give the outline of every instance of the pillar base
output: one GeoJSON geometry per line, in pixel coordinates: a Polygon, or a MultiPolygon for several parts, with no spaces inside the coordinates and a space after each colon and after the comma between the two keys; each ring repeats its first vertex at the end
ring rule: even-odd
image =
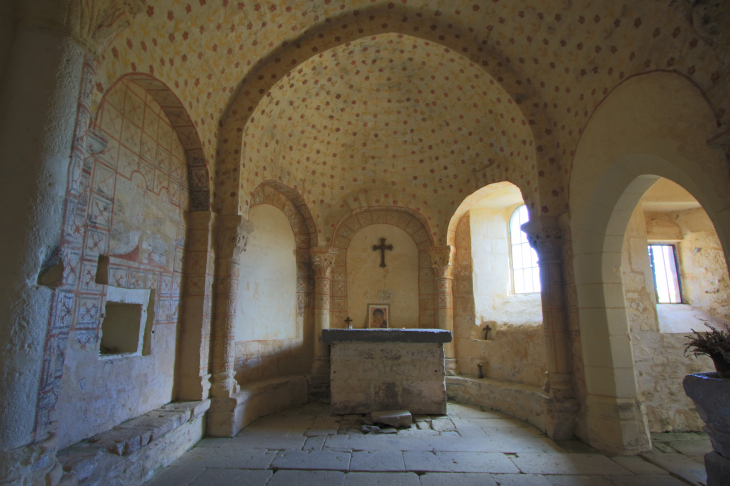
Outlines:
{"type": "Polygon", "coordinates": [[[572,440],[575,436],[576,422],[579,405],[578,401],[573,398],[559,398],[551,397],[546,406],[546,416],[545,423],[546,433],[552,440],[572,440]]]}
{"type": "Polygon", "coordinates": [[[606,397],[589,395],[586,400],[587,406],[587,423],[588,443],[602,453],[612,455],[635,455],[651,450],[651,442],[643,418],[638,400],[629,398],[606,397]]]}
{"type": "Polygon", "coordinates": [[[309,399],[312,401],[322,400],[329,401],[331,396],[330,385],[331,380],[330,375],[331,369],[329,356],[325,357],[318,357],[314,359],[311,374],[307,376],[309,399]]]}

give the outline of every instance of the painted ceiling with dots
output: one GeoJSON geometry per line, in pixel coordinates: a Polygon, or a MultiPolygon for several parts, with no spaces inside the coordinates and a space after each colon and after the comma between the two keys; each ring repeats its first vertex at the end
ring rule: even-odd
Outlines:
{"type": "Polygon", "coordinates": [[[126,73],[150,74],[169,87],[189,114],[204,150],[215,211],[247,213],[251,194],[263,181],[274,180],[298,191],[309,206],[319,230],[325,238],[352,201],[367,193],[370,203],[408,207],[424,215],[437,239],[443,241],[451,217],[466,196],[490,182],[509,180],[519,186],[532,210],[556,215],[566,210],[568,182],[574,149],[591,114],[610,91],[629,77],[658,70],[675,71],[687,77],[705,93],[719,120],[725,118],[730,102],[728,65],[719,49],[699,37],[692,27],[684,2],[658,1],[629,2],[532,0],[438,1],[305,0],[281,2],[221,0],[158,0],[149,4],[105,52],[97,70],[94,103],[97,107],[106,91],[126,73]]]}

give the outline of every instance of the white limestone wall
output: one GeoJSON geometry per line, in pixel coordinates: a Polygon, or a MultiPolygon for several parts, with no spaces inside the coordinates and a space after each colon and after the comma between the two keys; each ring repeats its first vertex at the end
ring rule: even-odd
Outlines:
{"type": "Polygon", "coordinates": [[[268,204],[259,204],[249,211],[249,220],[254,224],[254,230],[240,259],[241,264],[236,322],[236,347],[235,364],[236,378],[241,385],[264,379],[302,373],[308,368],[309,349],[304,347],[304,316],[297,316],[297,274],[295,237],[288,219],[280,209],[268,204]]]}
{"type": "Polygon", "coordinates": [[[419,328],[419,254],[417,246],[409,234],[395,226],[384,224],[373,224],[362,229],[353,236],[347,251],[347,299],[349,316],[353,319],[353,328],[367,328],[367,305],[373,303],[390,304],[389,327],[404,328],[419,328]],[[380,268],[381,256],[380,251],[373,251],[373,245],[379,245],[382,237],[386,238],[386,245],[393,244],[393,251],[385,251],[386,268],[380,268]]]}

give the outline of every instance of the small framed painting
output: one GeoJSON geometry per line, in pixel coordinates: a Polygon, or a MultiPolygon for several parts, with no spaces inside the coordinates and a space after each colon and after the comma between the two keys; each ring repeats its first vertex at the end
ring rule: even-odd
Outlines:
{"type": "Polygon", "coordinates": [[[389,326],[389,304],[368,304],[368,329],[387,329],[389,326]]]}

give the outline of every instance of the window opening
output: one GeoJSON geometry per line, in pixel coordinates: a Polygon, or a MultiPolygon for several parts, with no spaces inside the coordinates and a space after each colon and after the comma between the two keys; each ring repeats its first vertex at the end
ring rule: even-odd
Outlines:
{"type": "Polygon", "coordinates": [[[526,234],[522,231],[521,226],[529,221],[529,214],[526,206],[522,205],[515,210],[510,220],[510,224],[511,258],[513,289],[515,293],[532,293],[541,291],[539,270],[537,253],[529,244],[526,234]]]}
{"type": "Polygon", "coordinates": [[[681,304],[682,300],[680,284],[678,274],[678,270],[675,246],[668,244],[650,244],[648,248],[655,286],[657,294],[658,303],[663,304],[672,303],[681,304]]]}

